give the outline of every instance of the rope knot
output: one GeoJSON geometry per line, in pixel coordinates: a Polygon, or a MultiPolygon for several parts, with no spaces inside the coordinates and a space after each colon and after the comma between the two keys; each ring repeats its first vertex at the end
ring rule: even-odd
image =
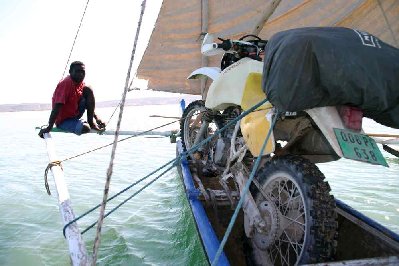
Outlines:
{"type": "Polygon", "coordinates": [[[48,177],[47,179],[48,172],[53,166],[57,166],[61,167],[62,171],[63,169],[61,163],[61,161],[52,161],[54,162],[50,162],[45,170],[44,176],[45,186],[48,195],[52,195],[51,194],[48,183],[48,177]]]}

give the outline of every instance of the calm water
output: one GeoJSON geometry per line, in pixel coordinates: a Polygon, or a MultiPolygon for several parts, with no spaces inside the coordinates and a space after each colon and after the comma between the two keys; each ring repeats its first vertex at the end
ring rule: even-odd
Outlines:
{"type": "MultiPolygon", "coordinates": [[[[52,177],[49,173],[49,183],[53,196],[47,195],[44,185],[43,176],[48,160],[44,141],[38,137],[34,127],[46,123],[50,111],[35,112],[0,113],[0,179],[0,265],[69,265],[68,248],[62,234],[62,227],[52,177]]],[[[176,170],[172,170],[143,192],[105,219],[98,262],[102,265],[207,265],[184,192],[176,170]]],[[[387,168],[343,160],[337,162],[319,165],[329,181],[335,196],[399,234],[399,161],[384,153],[388,159],[391,167],[387,168]]],[[[175,157],[175,146],[169,142],[169,138],[155,138],[139,137],[123,141],[118,145],[111,185],[111,196],[171,159],[175,157]]],[[[64,170],[75,214],[79,215],[101,202],[106,172],[110,158],[111,148],[106,148],[63,163],[64,170]]],[[[172,120],[148,117],[153,114],[164,115],[179,115],[178,105],[169,106],[139,106],[126,108],[122,128],[126,130],[145,130],[172,120]]],[[[79,137],[70,134],[52,133],[59,158],[63,159],[112,142],[113,136],[86,135],[79,137]]],[[[98,210],[78,222],[81,231],[98,219],[98,210]]],[[[82,236],[91,255],[95,230],[91,230],[82,236]]],[[[135,192],[133,189],[108,204],[108,210],[135,192]]],[[[113,109],[104,108],[97,111],[104,119],[108,119],[113,109]]],[[[369,121],[368,126],[374,133],[386,130],[369,121]]],[[[110,124],[116,124],[116,116],[110,124]]],[[[167,129],[178,127],[173,125],[167,129]]]]}

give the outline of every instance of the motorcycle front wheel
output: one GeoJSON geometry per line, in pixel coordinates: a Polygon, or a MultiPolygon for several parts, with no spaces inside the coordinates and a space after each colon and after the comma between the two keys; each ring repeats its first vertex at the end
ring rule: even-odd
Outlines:
{"type": "Polygon", "coordinates": [[[306,263],[313,263],[332,260],[335,251],[337,231],[335,204],[333,196],[329,194],[330,188],[327,182],[323,182],[324,176],[314,164],[299,156],[287,155],[289,156],[275,157],[259,170],[257,177],[259,189],[255,189],[254,198],[262,217],[269,226],[267,232],[262,233],[257,231],[251,240],[252,246],[252,258],[255,265],[294,265],[306,263]]]}
{"type": "MultiPolygon", "coordinates": [[[[203,122],[203,116],[207,110],[204,101],[200,100],[197,100],[190,103],[184,111],[181,118],[180,123],[180,132],[182,142],[183,150],[186,151],[190,150],[194,145],[195,140],[203,122]]],[[[214,133],[217,129],[216,125],[212,121],[209,125],[205,133],[198,139],[201,141],[214,133]]],[[[199,147],[198,151],[205,154],[211,144],[208,144],[202,147],[199,147]]],[[[196,152],[194,152],[189,155],[191,159],[195,159],[196,152]]]]}

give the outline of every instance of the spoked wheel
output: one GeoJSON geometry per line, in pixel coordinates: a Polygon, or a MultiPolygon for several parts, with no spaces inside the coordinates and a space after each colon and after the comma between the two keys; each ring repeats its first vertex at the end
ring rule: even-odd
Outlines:
{"type": "MultiPolygon", "coordinates": [[[[189,104],[183,113],[182,118],[180,122],[180,128],[182,143],[184,151],[190,150],[194,145],[196,137],[200,130],[201,126],[203,122],[203,116],[206,111],[205,105],[203,100],[198,100],[189,104]]],[[[210,123],[206,132],[200,138],[200,142],[206,138],[214,133],[218,129],[214,123],[210,123]]],[[[207,144],[206,147],[202,147],[198,150],[203,151],[207,149],[205,148],[210,146],[207,144]]],[[[190,158],[194,158],[194,154],[190,154],[190,158]]]]}
{"type": "Polygon", "coordinates": [[[335,252],[335,242],[337,227],[334,198],[329,193],[330,189],[328,183],[323,181],[325,177],[314,164],[301,157],[289,155],[281,157],[275,157],[260,170],[258,176],[259,185],[262,192],[255,193],[254,198],[263,218],[268,225],[267,232],[256,232],[252,240],[253,258],[255,265],[295,265],[305,263],[313,263],[331,260],[335,252]]]}

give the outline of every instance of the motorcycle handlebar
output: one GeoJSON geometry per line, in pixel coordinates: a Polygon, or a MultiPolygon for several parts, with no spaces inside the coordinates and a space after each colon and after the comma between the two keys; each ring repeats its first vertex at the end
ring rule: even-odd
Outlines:
{"type": "Polygon", "coordinates": [[[217,46],[217,48],[220,48],[224,50],[225,51],[227,51],[231,49],[233,45],[232,44],[231,40],[227,39],[228,40],[222,40],[222,43],[218,43],[217,46]]]}
{"type": "Polygon", "coordinates": [[[238,47],[256,47],[256,45],[251,43],[239,40],[232,40],[228,39],[224,40],[225,39],[217,38],[223,43],[218,43],[216,47],[216,48],[220,48],[224,50],[224,51],[228,51],[234,48],[234,50],[238,47]],[[233,47],[237,47],[235,48],[233,47]]]}
{"type": "Polygon", "coordinates": [[[216,55],[221,53],[221,50],[227,52],[232,50],[237,51],[241,49],[245,50],[250,47],[257,47],[257,45],[249,42],[239,40],[235,40],[218,38],[221,42],[222,43],[204,43],[201,47],[201,53],[206,56],[211,56],[216,55]]]}

